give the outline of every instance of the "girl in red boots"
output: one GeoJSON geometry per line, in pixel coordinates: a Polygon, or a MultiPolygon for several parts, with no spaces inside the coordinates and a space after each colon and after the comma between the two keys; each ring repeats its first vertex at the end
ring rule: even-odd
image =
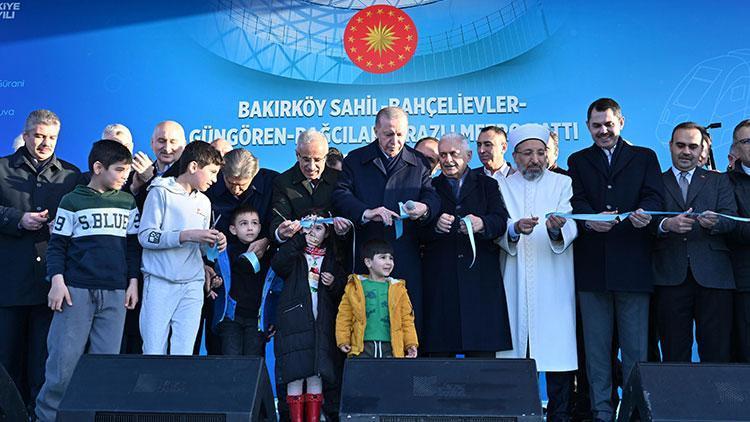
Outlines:
{"type": "Polygon", "coordinates": [[[323,401],[322,389],[323,382],[335,382],[334,358],[338,351],[335,342],[334,328],[337,308],[335,298],[340,297],[343,286],[343,270],[334,270],[335,262],[329,240],[329,232],[332,228],[324,224],[314,217],[307,217],[308,227],[283,244],[272,260],[272,268],[284,281],[284,287],[279,297],[275,338],[276,374],[277,385],[286,385],[287,400],[291,422],[318,422],[323,401]]]}

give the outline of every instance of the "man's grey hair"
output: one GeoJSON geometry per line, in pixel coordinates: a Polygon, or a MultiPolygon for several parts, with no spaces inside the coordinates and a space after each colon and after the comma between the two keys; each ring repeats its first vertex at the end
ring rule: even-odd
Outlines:
{"type": "Polygon", "coordinates": [[[449,141],[457,141],[461,143],[461,147],[464,152],[471,150],[467,137],[462,134],[458,133],[447,133],[440,138],[440,142],[449,141]]]}
{"type": "Polygon", "coordinates": [[[315,142],[322,142],[328,148],[328,142],[323,134],[314,129],[307,129],[299,134],[297,138],[297,142],[296,151],[299,151],[303,146],[311,144],[315,142]]]}
{"type": "Polygon", "coordinates": [[[254,178],[259,170],[259,161],[249,150],[239,148],[241,149],[234,149],[226,154],[224,157],[224,165],[222,169],[224,177],[241,179],[254,178]]]}
{"type": "Polygon", "coordinates": [[[404,110],[399,107],[393,106],[389,106],[381,109],[377,114],[375,120],[375,125],[377,125],[381,118],[385,118],[391,120],[402,117],[408,120],[408,115],[404,110]]]}
{"type": "Polygon", "coordinates": [[[101,137],[103,139],[109,139],[113,140],[122,139],[126,138],[131,143],[133,142],[132,135],[129,129],[124,124],[117,123],[107,125],[103,130],[101,137]]]}
{"type": "Polygon", "coordinates": [[[31,112],[28,116],[25,122],[24,128],[24,132],[28,132],[38,125],[49,125],[51,126],[56,125],[60,126],[60,120],[58,116],[53,112],[49,110],[43,109],[39,109],[31,112]]]}

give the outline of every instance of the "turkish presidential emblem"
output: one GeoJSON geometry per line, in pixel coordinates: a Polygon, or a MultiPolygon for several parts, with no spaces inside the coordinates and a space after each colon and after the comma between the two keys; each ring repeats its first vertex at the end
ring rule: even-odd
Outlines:
{"type": "Polygon", "coordinates": [[[413,56],[417,46],[417,31],[413,21],[406,13],[396,7],[385,5],[377,5],[362,9],[351,18],[344,32],[344,46],[347,54],[353,63],[360,68],[368,72],[382,74],[394,71],[405,65],[413,56]]]}

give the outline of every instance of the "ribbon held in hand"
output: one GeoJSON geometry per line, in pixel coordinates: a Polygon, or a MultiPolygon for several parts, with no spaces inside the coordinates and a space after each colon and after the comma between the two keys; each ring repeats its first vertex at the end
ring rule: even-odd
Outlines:
{"type": "MultiPolygon", "coordinates": [[[[579,214],[553,212],[545,215],[545,219],[551,215],[576,220],[584,220],[602,222],[621,221],[629,217],[633,212],[628,212],[616,214],[579,214]]],[[[642,214],[655,215],[679,215],[684,214],[697,217],[701,215],[701,213],[692,212],[690,213],[671,211],[643,211],[642,214]]],[[[750,222],[750,218],[746,218],[718,213],[714,213],[718,216],[739,222],[750,222]]]]}
{"type": "Polygon", "coordinates": [[[255,273],[258,273],[260,270],[260,263],[257,256],[254,252],[250,251],[251,252],[246,252],[240,255],[242,257],[248,260],[252,266],[255,273]]]}
{"type": "Polygon", "coordinates": [[[472,250],[472,261],[469,267],[470,268],[474,266],[476,255],[476,247],[474,233],[472,224],[471,220],[469,216],[464,216],[462,220],[466,226],[467,232],[470,242],[472,250]]]}

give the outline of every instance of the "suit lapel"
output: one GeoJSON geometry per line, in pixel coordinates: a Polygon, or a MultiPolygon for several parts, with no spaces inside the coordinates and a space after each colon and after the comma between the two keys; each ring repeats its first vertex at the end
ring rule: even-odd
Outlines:
{"type": "Polygon", "coordinates": [[[666,189],[679,205],[683,211],[687,208],[680,189],[674,174],[670,167],[670,169],[663,173],[663,178],[664,184],[666,189]]]}
{"type": "Polygon", "coordinates": [[[688,206],[692,203],[703,188],[706,183],[707,177],[706,175],[707,171],[701,168],[696,168],[694,172],[689,185],[687,197],[686,206],[688,206]]]}
{"type": "Polygon", "coordinates": [[[612,173],[611,174],[613,178],[628,165],[635,155],[631,146],[627,144],[624,140],[620,140],[616,148],[620,148],[620,151],[615,150],[613,158],[613,162],[611,166],[612,173]]]}
{"type": "Polygon", "coordinates": [[[456,203],[456,199],[453,193],[452,187],[448,181],[446,175],[441,174],[435,178],[434,186],[436,190],[441,194],[441,198],[448,198],[451,202],[456,203]]]}
{"type": "Polygon", "coordinates": [[[459,197],[457,203],[462,203],[466,197],[468,197],[471,193],[476,187],[475,179],[476,175],[472,172],[468,171],[465,177],[462,185],[459,192],[459,197]]]}
{"type": "Polygon", "coordinates": [[[603,155],[603,153],[599,147],[595,145],[591,145],[587,150],[584,156],[594,167],[606,177],[608,176],[609,172],[607,166],[606,158],[603,155]]]}

